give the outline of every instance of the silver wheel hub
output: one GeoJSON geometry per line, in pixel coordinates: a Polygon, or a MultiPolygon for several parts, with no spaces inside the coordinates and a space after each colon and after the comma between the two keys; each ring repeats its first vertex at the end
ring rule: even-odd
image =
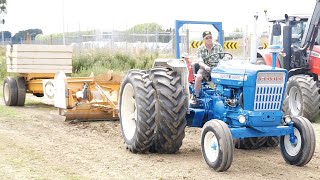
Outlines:
{"type": "Polygon", "coordinates": [[[204,139],[204,151],[207,158],[210,162],[214,162],[218,159],[219,153],[219,144],[217,139],[214,133],[210,131],[206,133],[204,139]]]}
{"type": "Polygon", "coordinates": [[[289,108],[291,112],[292,115],[296,116],[301,115],[302,105],[302,96],[298,88],[294,86],[294,87],[291,88],[289,92],[289,108]]]}
{"type": "Polygon", "coordinates": [[[8,83],[5,83],[4,86],[4,93],[3,91],[4,95],[4,99],[6,103],[9,99],[9,92],[10,92],[8,83]]]}
{"type": "Polygon", "coordinates": [[[298,129],[296,128],[294,128],[294,132],[295,138],[296,138],[294,143],[291,143],[290,139],[290,135],[285,136],[284,139],[284,146],[286,150],[287,153],[291,156],[295,156],[300,152],[301,148],[301,135],[298,129]]]}
{"type": "Polygon", "coordinates": [[[137,108],[135,99],[134,94],[134,89],[132,85],[132,84],[129,83],[125,85],[122,95],[122,104],[120,112],[121,114],[121,121],[123,129],[123,132],[126,138],[126,139],[131,140],[133,137],[135,133],[136,129],[136,123],[138,115],[137,114],[137,108]]]}

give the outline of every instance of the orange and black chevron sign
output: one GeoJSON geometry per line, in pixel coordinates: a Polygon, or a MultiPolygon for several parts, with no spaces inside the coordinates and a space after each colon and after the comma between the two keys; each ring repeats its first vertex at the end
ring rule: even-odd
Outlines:
{"type": "Polygon", "coordinates": [[[224,48],[227,49],[238,49],[238,42],[224,42],[224,48]]]}
{"type": "Polygon", "coordinates": [[[197,48],[203,44],[203,41],[192,41],[190,44],[191,48],[197,48]]]}
{"type": "Polygon", "coordinates": [[[262,48],[265,49],[267,49],[268,45],[268,43],[263,43],[263,44],[262,48]]]}

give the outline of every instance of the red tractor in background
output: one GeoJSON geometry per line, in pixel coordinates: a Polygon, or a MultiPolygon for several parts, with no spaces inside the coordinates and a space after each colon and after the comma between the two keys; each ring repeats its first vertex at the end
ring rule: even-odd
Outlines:
{"type": "MultiPolygon", "coordinates": [[[[271,20],[273,24],[269,42],[270,45],[283,45],[283,55],[278,55],[277,60],[277,66],[289,70],[287,86],[287,96],[284,102],[283,108],[286,113],[295,116],[303,116],[307,118],[311,121],[314,121],[316,116],[320,113],[320,86],[319,82],[320,68],[320,35],[318,35],[320,16],[320,0],[317,0],[313,13],[309,18],[306,16],[288,16],[287,13],[283,19],[271,20]]],[[[261,64],[272,65],[272,59],[269,50],[259,49],[257,52],[257,57],[256,64],[261,64]]]]}

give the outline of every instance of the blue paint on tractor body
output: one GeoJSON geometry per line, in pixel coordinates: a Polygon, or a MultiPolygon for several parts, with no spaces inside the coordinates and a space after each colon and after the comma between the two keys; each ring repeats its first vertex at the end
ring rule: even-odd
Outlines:
{"type": "MultiPolygon", "coordinates": [[[[203,83],[200,93],[199,104],[198,108],[190,108],[190,114],[187,115],[187,120],[188,126],[197,127],[202,127],[207,121],[217,119],[224,121],[229,127],[233,138],[261,137],[264,136],[280,136],[293,134],[293,123],[287,124],[283,123],[282,103],[284,99],[287,76],[287,70],[280,68],[274,68],[264,65],[254,65],[244,61],[236,60],[230,61],[221,61],[218,66],[212,69],[211,74],[211,82],[207,83],[203,83]],[[244,116],[246,120],[243,124],[239,122],[239,116],[244,116]]],[[[193,86],[190,84],[190,92],[193,93],[193,86]]]]}

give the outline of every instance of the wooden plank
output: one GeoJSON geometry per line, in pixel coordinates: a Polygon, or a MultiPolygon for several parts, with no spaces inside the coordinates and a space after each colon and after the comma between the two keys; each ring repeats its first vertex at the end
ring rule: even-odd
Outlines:
{"type": "Polygon", "coordinates": [[[12,64],[19,65],[49,65],[47,66],[54,65],[72,65],[72,59],[46,59],[48,58],[37,59],[21,58],[22,59],[14,58],[7,58],[6,63],[9,64],[14,65],[12,64]]]}
{"type": "Polygon", "coordinates": [[[11,55],[7,55],[13,58],[20,58],[37,59],[71,59],[72,57],[72,53],[68,52],[12,52],[11,55]]]}
{"type": "MultiPolygon", "coordinates": [[[[12,47],[12,51],[15,52],[72,52],[73,49],[72,46],[66,45],[38,45],[24,44],[20,44],[18,45],[13,45],[12,47]]],[[[9,44],[7,47],[7,51],[11,51],[11,47],[9,44]]]]}
{"type": "Polygon", "coordinates": [[[37,69],[35,70],[39,69],[43,69],[58,70],[63,69],[68,70],[72,70],[72,66],[68,66],[62,65],[63,66],[55,65],[50,66],[46,65],[7,65],[7,68],[12,69],[31,69],[29,70],[37,69]]]}
{"type": "Polygon", "coordinates": [[[34,70],[26,69],[7,69],[7,72],[20,73],[54,73],[54,74],[60,71],[63,71],[65,73],[72,73],[72,70],[66,70],[62,69],[58,70],[42,69],[32,69],[34,70]]]}

